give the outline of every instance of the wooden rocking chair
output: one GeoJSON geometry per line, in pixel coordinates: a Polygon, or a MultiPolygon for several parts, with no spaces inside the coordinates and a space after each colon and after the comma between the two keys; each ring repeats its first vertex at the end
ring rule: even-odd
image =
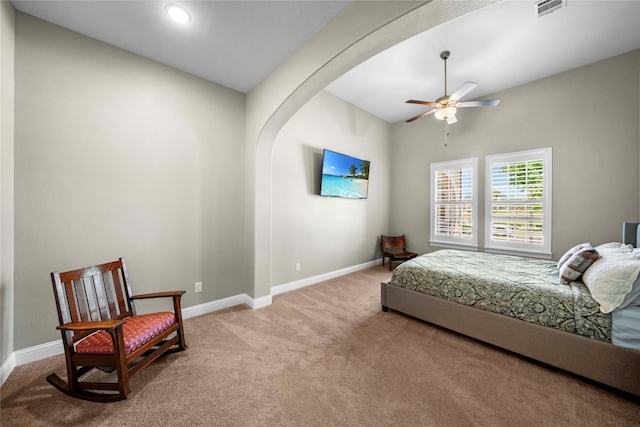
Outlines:
{"type": "Polygon", "coordinates": [[[56,328],[61,331],[66,360],[67,382],[53,372],[46,378],[48,382],[61,391],[73,397],[96,402],[111,402],[125,399],[130,391],[129,378],[163,354],[186,349],[181,310],[181,297],[186,291],[175,291],[136,295],[132,295],[124,258],[116,261],[63,273],[55,272],[51,274],[60,325],[56,328]],[[173,311],[139,315],[135,313],[134,300],[163,297],[173,298],[173,311]],[[91,376],[95,368],[108,372],[116,370],[117,382],[99,382],[90,378],[81,382],[81,376],[91,376]]]}

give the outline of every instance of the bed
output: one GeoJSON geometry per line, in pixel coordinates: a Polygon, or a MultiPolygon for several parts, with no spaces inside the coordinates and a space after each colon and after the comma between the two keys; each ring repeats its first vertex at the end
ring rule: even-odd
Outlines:
{"type": "Polygon", "coordinates": [[[392,309],[567,371],[636,396],[640,396],[640,276],[640,235],[638,223],[625,223],[623,227],[623,241],[593,247],[588,243],[577,245],[566,253],[558,262],[513,256],[446,249],[423,255],[399,265],[394,271],[391,280],[381,283],[381,304],[384,311],[392,309]],[[618,281],[621,270],[633,280],[625,279],[623,295],[614,295],[608,286],[618,281]]]}

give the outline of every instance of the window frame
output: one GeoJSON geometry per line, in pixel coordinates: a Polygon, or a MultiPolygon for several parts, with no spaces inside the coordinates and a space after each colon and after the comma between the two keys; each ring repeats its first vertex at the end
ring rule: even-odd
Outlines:
{"type": "MultiPolygon", "coordinates": [[[[479,232],[478,223],[478,157],[450,161],[431,163],[430,168],[430,245],[478,250],[478,236],[479,232]],[[438,193],[437,189],[438,181],[435,173],[442,170],[449,170],[457,168],[470,168],[471,170],[471,217],[471,238],[466,238],[454,236],[447,236],[436,234],[436,206],[438,201],[436,198],[438,193]]],[[[459,204],[468,204],[461,201],[459,204]]]]}
{"type": "MultiPolygon", "coordinates": [[[[485,161],[485,248],[486,252],[493,252],[523,255],[551,259],[552,197],[552,147],[545,148],[486,156],[485,161]],[[542,201],[542,244],[532,243],[496,240],[492,239],[492,227],[493,217],[492,213],[493,177],[492,168],[494,164],[523,162],[533,160],[542,160],[543,164],[542,168],[543,176],[542,188],[543,192],[542,201]]],[[[522,199],[518,201],[501,201],[500,203],[508,204],[523,203],[522,199]]],[[[535,199],[526,199],[525,203],[535,199]]]]}

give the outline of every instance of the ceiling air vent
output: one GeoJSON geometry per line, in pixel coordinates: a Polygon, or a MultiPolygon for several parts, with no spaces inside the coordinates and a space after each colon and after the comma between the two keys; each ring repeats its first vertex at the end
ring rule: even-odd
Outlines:
{"type": "Polygon", "coordinates": [[[551,13],[562,7],[566,5],[566,0],[540,0],[536,2],[535,1],[535,5],[538,17],[551,13]]]}

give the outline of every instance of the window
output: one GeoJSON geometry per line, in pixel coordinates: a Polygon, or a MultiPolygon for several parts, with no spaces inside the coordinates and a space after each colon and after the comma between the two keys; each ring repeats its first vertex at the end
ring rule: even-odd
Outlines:
{"type": "Polygon", "coordinates": [[[477,247],[477,158],[431,164],[431,213],[430,240],[431,244],[457,245],[477,247]]]}
{"type": "Polygon", "coordinates": [[[503,250],[550,256],[551,248],[551,148],[500,155],[486,156],[486,199],[485,248],[499,251],[503,250]]]}

